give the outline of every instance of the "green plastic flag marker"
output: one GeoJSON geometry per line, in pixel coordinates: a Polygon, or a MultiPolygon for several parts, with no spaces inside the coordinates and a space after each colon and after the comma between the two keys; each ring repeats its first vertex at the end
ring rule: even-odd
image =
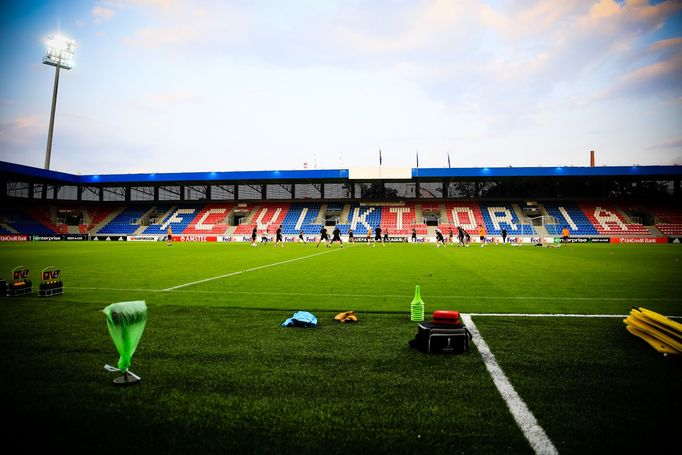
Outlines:
{"type": "Polygon", "coordinates": [[[113,340],[120,357],[117,368],[110,365],[105,365],[105,370],[113,372],[123,371],[124,375],[115,379],[113,384],[122,385],[127,385],[139,382],[142,378],[129,371],[132,357],[137,347],[145,328],[147,320],[147,307],[144,301],[132,301],[112,304],[101,310],[106,316],[108,329],[113,340]]]}
{"type": "Polygon", "coordinates": [[[419,322],[424,321],[424,317],[425,305],[421,298],[420,291],[420,286],[416,284],[415,291],[415,295],[413,300],[410,305],[411,313],[411,321],[415,322],[419,322]]]}

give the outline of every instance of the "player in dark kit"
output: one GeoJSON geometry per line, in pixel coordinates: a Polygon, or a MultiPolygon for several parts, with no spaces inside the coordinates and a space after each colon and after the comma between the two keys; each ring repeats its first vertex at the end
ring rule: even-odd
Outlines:
{"type": "Polygon", "coordinates": [[[329,240],[326,228],[323,226],[320,231],[320,238],[316,246],[317,247],[319,247],[319,244],[324,240],[326,244],[327,247],[329,247],[329,240]]]}
{"type": "Polygon", "coordinates": [[[302,229],[299,233],[299,242],[303,242],[304,244],[308,244],[307,243],[304,238],[304,232],[302,229]]]}
{"type": "Polygon", "coordinates": [[[436,232],[436,246],[439,247],[442,243],[443,247],[446,247],[445,239],[443,235],[440,230],[437,229],[436,232]]]}
{"type": "Polygon", "coordinates": [[[338,227],[336,225],[332,233],[332,237],[331,241],[329,245],[333,244],[336,240],[337,241],[341,244],[341,247],[343,247],[343,243],[340,237],[340,231],[338,227]]]}
{"type": "Polygon", "coordinates": [[[354,237],[353,230],[351,229],[349,229],[348,234],[348,242],[350,243],[354,243],[354,237]]]}
{"type": "Polygon", "coordinates": [[[411,238],[413,243],[416,243],[417,233],[416,235],[416,230],[414,227],[412,230],[411,238]]]}
{"type": "Polygon", "coordinates": [[[465,235],[465,234],[461,226],[459,226],[457,227],[458,233],[458,246],[460,246],[464,247],[465,245],[464,241],[465,235]]]}
{"type": "Polygon", "coordinates": [[[281,244],[282,247],[284,247],[284,243],[282,237],[282,227],[281,225],[277,228],[276,233],[276,239],[274,245],[274,246],[278,246],[276,245],[281,244]]]}
{"type": "Polygon", "coordinates": [[[256,240],[257,238],[257,229],[255,226],[252,231],[252,235],[251,236],[252,242],[251,246],[257,246],[256,240]]]}
{"type": "Polygon", "coordinates": [[[506,242],[507,236],[507,230],[503,228],[501,232],[502,240],[503,244],[507,243],[506,242]]]}
{"type": "Polygon", "coordinates": [[[375,246],[377,241],[381,242],[383,247],[385,247],[385,244],[383,242],[382,234],[382,229],[378,226],[374,229],[375,235],[373,246],[375,246]]]}

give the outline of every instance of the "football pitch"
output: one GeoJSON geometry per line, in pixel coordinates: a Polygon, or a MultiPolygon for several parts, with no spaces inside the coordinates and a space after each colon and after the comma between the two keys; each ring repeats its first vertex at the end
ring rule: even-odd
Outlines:
{"type": "Polygon", "coordinates": [[[682,361],[661,355],[626,331],[622,319],[635,305],[673,316],[682,316],[682,248],[678,245],[570,245],[557,248],[499,245],[437,248],[432,244],[347,245],[328,248],[299,244],[251,246],[247,244],[87,242],[0,243],[0,278],[8,279],[14,265],[29,266],[34,284],[34,295],[0,299],[0,341],[2,345],[2,402],[6,404],[7,441],[23,449],[50,447],[92,453],[131,452],[196,453],[345,453],[362,448],[370,453],[567,453],[658,452],[677,444],[682,377],[682,361]],[[458,310],[469,315],[481,338],[463,355],[427,355],[407,347],[417,328],[408,318],[415,285],[420,285],[427,316],[437,309],[458,310]],[[150,317],[130,369],[143,378],[139,385],[121,388],[110,384],[116,374],[103,370],[104,363],[115,365],[119,358],[100,310],[112,302],[146,300],[150,317]],[[48,266],[61,268],[65,294],[49,298],[37,297],[39,271],[48,266]],[[279,325],[299,309],[315,313],[320,324],[315,329],[283,328],[279,325]],[[360,320],[354,325],[333,322],[335,313],[354,309],[360,320]],[[492,360],[518,401],[510,401],[491,369],[492,360]]]}

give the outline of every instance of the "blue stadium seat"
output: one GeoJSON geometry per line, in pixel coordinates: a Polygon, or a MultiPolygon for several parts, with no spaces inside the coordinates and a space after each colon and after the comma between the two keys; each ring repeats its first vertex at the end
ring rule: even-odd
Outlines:
{"type": "Polygon", "coordinates": [[[151,208],[151,206],[137,206],[126,208],[98,231],[98,234],[106,234],[129,235],[133,234],[140,226],[134,222],[139,219],[145,212],[151,208]]]}
{"type": "MultiPolygon", "coordinates": [[[[6,224],[21,234],[52,235],[56,233],[56,232],[22,211],[17,209],[9,208],[3,208],[0,213],[0,217],[8,221],[6,224]]],[[[3,230],[3,233],[11,233],[3,230]]]]}
{"type": "Polygon", "coordinates": [[[203,206],[192,205],[188,206],[181,206],[177,207],[168,215],[165,218],[158,220],[158,223],[149,225],[143,232],[145,234],[151,234],[162,235],[166,234],[169,226],[171,227],[173,234],[181,234],[190,224],[201,210],[203,206]],[[172,217],[175,217],[181,221],[174,221],[167,225],[164,224],[172,217]]]}
{"type": "Polygon", "coordinates": [[[542,203],[548,214],[557,219],[558,224],[547,225],[548,231],[551,235],[560,235],[564,226],[568,226],[571,235],[600,235],[595,227],[588,219],[581,209],[574,203],[542,203]],[[566,212],[578,229],[572,229],[568,221],[559,208],[563,207],[566,212]]]}
{"type": "Polygon", "coordinates": [[[488,235],[501,235],[501,230],[506,228],[508,235],[533,235],[537,234],[531,225],[521,225],[518,217],[511,203],[480,203],[480,210],[483,217],[488,235]],[[494,215],[498,223],[500,229],[496,229],[493,219],[494,215]],[[500,218],[507,218],[512,222],[500,221],[500,218]],[[493,215],[491,215],[491,210],[493,215]]]}

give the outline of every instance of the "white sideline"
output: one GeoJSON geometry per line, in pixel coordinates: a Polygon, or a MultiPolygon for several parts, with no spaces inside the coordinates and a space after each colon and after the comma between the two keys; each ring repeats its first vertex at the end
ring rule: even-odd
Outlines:
{"type": "Polygon", "coordinates": [[[514,419],[536,454],[558,454],[557,450],[526,404],[517,393],[496,360],[489,347],[481,335],[469,314],[463,314],[462,319],[472,335],[472,339],[483,359],[485,365],[502,397],[506,403],[514,419]]]}
{"type": "Polygon", "coordinates": [[[557,317],[580,318],[624,318],[629,315],[607,314],[576,314],[554,313],[466,313],[470,316],[477,316],[512,317],[557,317]]]}
{"type": "Polygon", "coordinates": [[[192,282],[160,290],[162,292],[166,292],[211,281],[236,275],[271,267],[317,256],[342,250],[338,248],[310,255],[265,265],[226,274],[192,282]]]}

